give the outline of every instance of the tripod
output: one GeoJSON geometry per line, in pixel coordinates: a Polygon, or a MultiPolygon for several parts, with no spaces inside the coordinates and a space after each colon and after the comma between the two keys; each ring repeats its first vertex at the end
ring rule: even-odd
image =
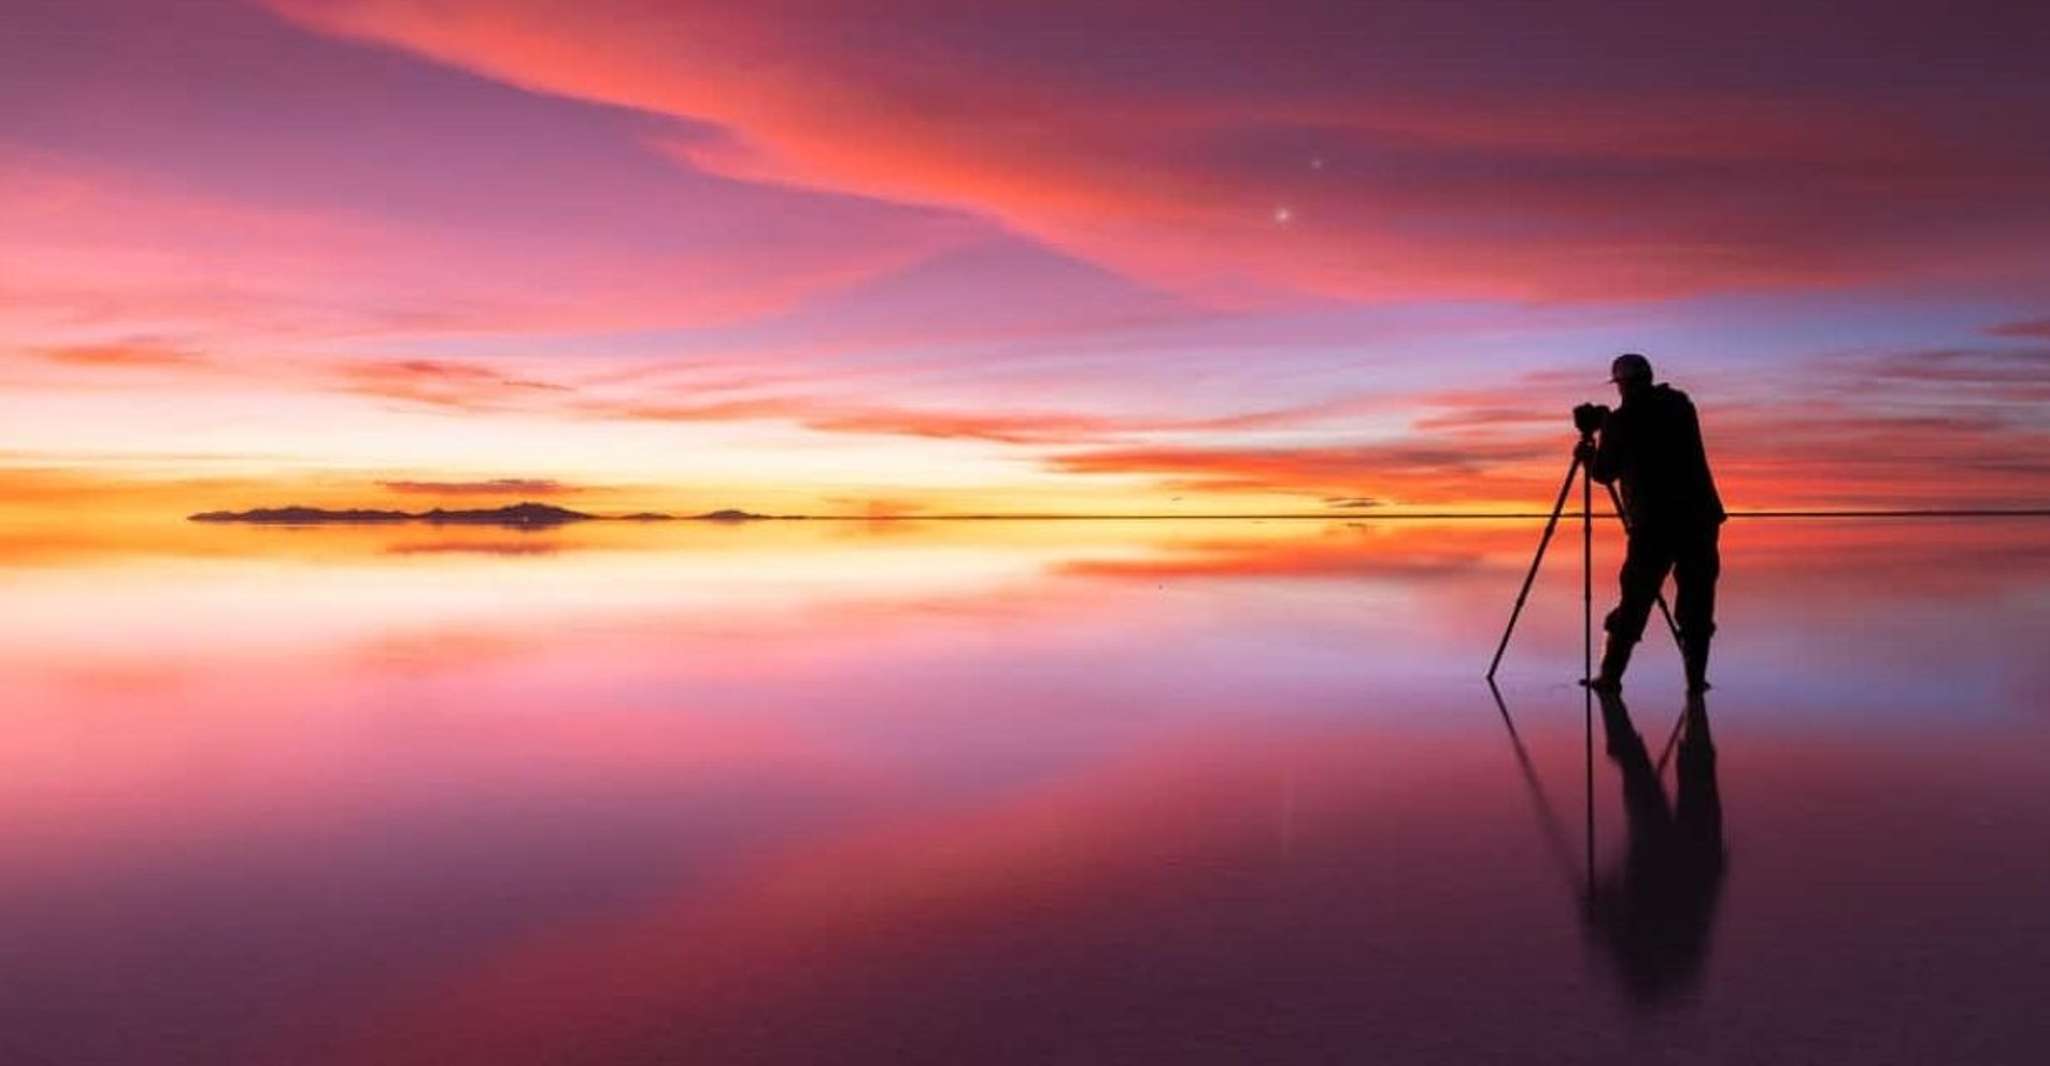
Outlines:
{"type": "MultiPolygon", "coordinates": [[[[1492,683],[1550,542],[1553,537],[1576,476],[1580,476],[1582,492],[1581,520],[1583,549],[1583,624],[1584,646],[1583,681],[1593,678],[1592,647],[1592,561],[1591,472],[1580,458],[1580,448],[1576,447],[1533,559],[1516,599],[1509,619],[1485,676],[1492,683]]],[[[1628,536],[1629,520],[1615,486],[1611,482],[1606,486],[1614,511],[1628,536]]],[[[1677,645],[1681,636],[1662,592],[1656,595],[1657,605],[1677,645]]],[[[1580,439],[1582,446],[1593,443],[1593,431],[1582,429],[1580,439]]]]}

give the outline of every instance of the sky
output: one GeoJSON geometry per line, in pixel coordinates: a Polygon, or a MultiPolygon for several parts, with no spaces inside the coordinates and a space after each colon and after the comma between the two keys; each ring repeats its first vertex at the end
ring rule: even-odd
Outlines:
{"type": "Polygon", "coordinates": [[[2028,4],[1763,4],[1293,3],[667,2],[632,0],[0,0],[0,518],[162,515],[287,503],[422,508],[540,500],[602,513],[644,509],[818,514],[1391,512],[1544,508],[1570,455],[1572,404],[1608,396],[1607,360],[1635,349],[1698,401],[1725,498],[1733,508],[2050,506],[2050,35],[2050,9],[2028,4]]]}

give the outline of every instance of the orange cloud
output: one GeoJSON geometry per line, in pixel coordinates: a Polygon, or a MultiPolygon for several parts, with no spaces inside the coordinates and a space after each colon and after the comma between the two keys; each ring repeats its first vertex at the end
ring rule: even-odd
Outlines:
{"type": "Polygon", "coordinates": [[[570,485],[554,479],[526,478],[499,478],[475,481],[382,480],[377,483],[391,492],[405,494],[444,495],[495,495],[548,496],[573,494],[586,490],[580,486],[570,485]]]}
{"type": "Polygon", "coordinates": [[[1543,476],[1535,471],[1535,461],[1559,451],[1556,442],[1522,440],[1450,444],[1398,442],[1342,446],[1229,448],[1225,447],[1148,447],[1099,449],[1063,454],[1050,461],[1057,470],[1081,474],[1143,474],[1161,477],[1171,487],[1205,491],[1260,491],[1355,499],[1363,494],[1397,503],[1467,504],[1537,497],[1542,492],[1543,476]]]}
{"type": "Polygon", "coordinates": [[[568,386],[515,375],[483,363],[416,359],[402,360],[342,362],[329,369],[339,379],[338,390],[377,398],[410,401],[430,406],[479,411],[529,406],[540,401],[537,394],[570,392],[568,386]]]}
{"type": "Polygon", "coordinates": [[[880,407],[815,413],[801,418],[805,426],[828,431],[903,435],[941,439],[972,439],[1016,444],[1055,443],[1112,436],[1129,428],[1129,424],[1116,418],[1043,412],[1031,413],[923,411],[880,407]]]}
{"type": "Polygon", "coordinates": [[[60,346],[38,349],[35,353],[51,362],[70,366],[151,369],[173,368],[178,369],[210,365],[204,356],[187,350],[140,342],[60,346]]]}

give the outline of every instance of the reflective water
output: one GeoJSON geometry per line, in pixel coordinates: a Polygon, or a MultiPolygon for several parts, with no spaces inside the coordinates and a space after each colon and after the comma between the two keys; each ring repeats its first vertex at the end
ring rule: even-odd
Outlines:
{"type": "MultiPolygon", "coordinates": [[[[1533,523],[804,523],[580,527],[555,531],[234,528],[0,533],[0,668],[6,671],[0,786],[0,1063],[211,1063],[2038,1062],[2050,1023],[2039,1002],[2050,976],[2050,521],[1738,521],[1729,526],[1716,688],[1683,738],[1678,658],[1649,639],[1621,707],[1583,705],[1577,535],[1559,541],[1505,664],[1500,705],[1479,680],[1537,536],[1533,523]]],[[[1603,540],[1596,598],[1608,598],[1616,545],[1603,540]]]]}

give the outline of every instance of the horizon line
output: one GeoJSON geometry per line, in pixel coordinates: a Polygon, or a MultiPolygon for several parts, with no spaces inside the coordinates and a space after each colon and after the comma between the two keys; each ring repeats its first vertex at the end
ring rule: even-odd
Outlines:
{"type": "MultiPolygon", "coordinates": [[[[1484,521],[1551,519],[1553,511],[1405,511],[1221,513],[1123,513],[1001,512],[867,515],[857,514],[745,514],[728,516],[716,511],[691,514],[638,511],[618,514],[576,513],[580,520],[635,521],[655,517],[677,521],[710,521],[743,524],[759,521],[827,521],[856,522],[931,521],[1220,521],[1224,520],[1353,521],[1484,521]]],[[[1874,508],[1852,509],[1758,509],[1726,512],[1729,519],[1821,519],[2050,517],[2050,507],[2021,508],[1874,508]]],[[[417,513],[393,512],[410,520],[424,519],[434,511],[417,513]]],[[[1618,513],[1612,508],[1590,512],[1605,519],[1618,513]]],[[[1570,521],[1578,512],[1564,508],[1557,516],[1570,521]]],[[[200,514],[188,514],[187,520],[198,519],[200,514]]],[[[370,508],[349,508],[340,510],[375,510],[370,508]]],[[[200,512],[209,515],[233,512],[200,512]]]]}
{"type": "MultiPolygon", "coordinates": [[[[974,513],[945,514],[853,515],[834,514],[771,516],[765,518],[844,521],[1017,520],[1329,520],[1501,520],[1550,519],[1551,512],[1526,511],[1508,512],[1359,512],[1200,513],[1196,514],[1160,513],[1113,514],[1109,513],[974,513]]],[[[2050,507],[2035,508],[1863,509],[1827,510],[1772,509],[1728,512],[1726,517],[1734,519],[1984,517],[2050,517],[2050,507]]],[[[1611,509],[1592,512],[1595,516],[1610,517],[1618,513],[1611,509]]],[[[1561,511],[1561,519],[1576,518],[1578,511],[1561,511]]]]}

